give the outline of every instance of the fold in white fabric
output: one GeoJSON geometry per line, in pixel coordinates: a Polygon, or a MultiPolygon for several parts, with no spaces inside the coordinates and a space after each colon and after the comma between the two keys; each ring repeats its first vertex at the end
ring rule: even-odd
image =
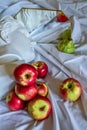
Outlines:
{"type": "Polygon", "coordinates": [[[59,9],[59,5],[58,0],[53,0],[55,1],[51,0],[43,0],[45,1],[37,0],[30,0],[33,2],[41,6],[42,7],[50,9],[59,9]]]}
{"type": "Polygon", "coordinates": [[[1,12],[0,17],[1,18],[7,15],[15,16],[15,14],[19,11],[20,11],[21,8],[31,8],[31,7],[35,8],[39,8],[39,6],[33,3],[28,1],[29,0],[21,0],[23,1],[19,0],[14,0],[8,1],[10,0],[3,1],[1,0],[0,3],[1,7],[0,5],[1,9],[0,7],[0,14],[1,12]]]}
{"type": "MultiPolygon", "coordinates": [[[[19,60],[18,58],[16,62],[13,61],[14,57],[12,58],[11,56],[11,60],[9,63],[5,62],[7,58],[5,57],[1,57],[0,74],[0,82],[2,86],[0,88],[0,92],[2,91],[3,93],[4,94],[0,93],[2,97],[4,96],[4,99],[0,99],[0,130],[49,130],[47,129],[54,130],[86,130],[87,128],[87,76],[86,72],[87,68],[87,17],[86,11],[87,3],[86,1],[82,2],[77,1],[73,0],[69,1],[58,1],[58,2],[55,0],[55,2],[49,0],[47,1],[42,2],[42,0],[31,0],[31,2],[27,0],[21,0],[23,1],[18,0],[12,1],[8,0],[2,1],[4,0],[0,0],[0,10],[1,14],[0,17],[2,17],[8,15],[14,16],[14,14],[18,12],[21,8],[26,7],[36,7],[55,8],[59,7],[58,8],[63,10],[69,17],[73,16],[71,20],[73,29],[72,36],[73,39],[76,45],[76,49],[74,54],[68,54],[60,52],[57,50],[54,43],[52,44],[58,37],[61,31],[63,31],[70,26],[70,23],[61,24],[54,21],[47,25],[45,29],[44,29],[43,25],[41,28],[36,28],[36,30],[30,34],[29,35],[33,42],[31,44],[34,50],[35,58],[30,61],[29,63],[34,62],[32,61],[42,60],[46,62],[48,64],[49,72],[46,77],[46,78],[43,79],[47,84],[49,88],[49,92],[48,97],[51,100],[52,104],[52,112],[50,116],[45,120],[40,122],[38,121],[36,125],[34,121],[30,115],[24,110],[13,112],[10,111],[5,101],[5,97],[6,93],[14,86],[14,80],[12,74],[15,65],[25,62],[26,58],[27,60],[27,54],[24,58],[22,54],[20,59],[19,60]],[[82,94],[80,99],[74,103],[72,102],[63,101],[59,95],[58,89],[60,84],[63,80],[67,78],[67,77],[71,77],[75,78],[79,80],[82,86],[82,94]],[[51,42],[50,44],[46,42],[51,42]],[[21,61],[21,59],[24,60],[24,61],[21,61]],[[78,30],[77,28],[78,25],[78,30]],[[80,40],[79,38],[80,35],[80,40]]],[[[12,33],[15,35],[13,38],[10,34],[10,40],[14,41],[14,45],[17,42],[21,41],[19,30],[16,30],[16,34],[12,33]],[[16,40],[15,42],[15,37],[16,36],[18,36],[16,40]]],[[[8,47],[12,44],[7,42],[2,39],[4,43],[2,44],[7,44],[8,47]]],[[[22,33],[22,37],[27,37],[29,41],[29,39],[26,35],[25,33],[21,32],[22,33]]],[[[6,46],[0,46],[0,54],[2,51],[1,47],[2,48],[6,46]]],[[[8,53],[7,51],[5,54],[3,50],[3,54],[7,55],[8,53]]],[[[19,54],[15,50],[15,54],[19,54]]],[[[16,45],[13,47],[16,48],[16,45]]]]}
{"type": "Polygon", "coordinates": [[[57,109],[56,112],[58,112],[58,120],[57,118],[60,127],[58,128],[61,130],[65,128],[70,130],[70,129],[74,130],[78,129],[83,130],[83,128],[86,129],[86,120],[85,120],[87,117],[86,109],[87,107],[86,102],[87,102],[86,98],[87,92],[87,84],[86,77],[82,77],[84,76],[80,74],[83,73],[79,71],[81,71],[79,67],[80,64],[83,69],[84,67],[84,62],[82,65],[82,57],[79,57],[79,60],[78,57],[79,56],[65,54],[57,51],[54,46],[55,45],[50,45],[50,47],[47,43],[47,45],[43,46],[45,45],[36,46],[35,48],[42,56],[46,57],[46,60],[49,61],[48,64],[49,66],[49,62],[53,64],[52,66],[50,66],[51,70],[50,69],[49,74],[47,78],[45,79],[50,88],[51,88],[52,94],[51,96],[53,96],[56,102],[53,108],[54,109],[58,108],[57,109]],[[67,78],[68,77],[72,77],[77,79],[81,83],[83,92],[82,93],[81,99],[77,102],[75,103],[63,102],[58,95],[58,89],[59,85],[63,79],[67,78]],[[73,63],[71,62],[70,66],[68,63],[66,66],[66,60],[69,61],[71,61],[71,59],[73,59],[73,63]],[[65,125],[64,125],[63,121],[60,124],[60,120],[63,120],[63,118],[65,117],[64,121],[65,120],[66,120],[65,125]],[[74,70],[69,67],[73,65],[75,70],[74,70]],[[55,67],[58,70],[54,70],[55,67]],[[66,124],[69,124],[67,128],[66,124]],[[77,63],[78,63],[78,67],[77,67],[77,63]],[[75,68],[79,68],[77,69],[79,70],[75,69],[75,68]],[[56,103],[58,103],[57,105],[56,107],[56,103]],[[62,116],[61,114],[62,112],[62,116]],[[64,56],[65,55],[67,56],[64,56]],[[53,66],[53,69],[52,67],[53,66]]]}
{"type": "Polygon", "coordinates": [[[57,13],[57,11],[56,10],[40,9],[41,8],[37,9],[38,8],[34,9],[24,8],[26,9],[22,9],[16,14],[15,18],[20,22],[22,22],[23,25],[24,23],[24,25],[27,29],[29,33],[30,33],[37,28],[38,28],[43,25],[45,25],[55,17],[56,17],[57,13]]]}
{"type": "Polygon", "coordinates": [[[1,34],[0,32],[1,36],[0,34],[2,40],[4,40],[6,44],[6,46],[3,45],[5,44],[1,44],[0,53],[1,58],[6,56],[6,59],[8,56],[8,58],[10,61],[9,57],[10,59],[11,55],[15,57],[15,59],[24,60],[26,61],[24,62],[29,62],[33,60],[35,57],[34,49],[33,48],[31,43],[31,41],[32,43],[31,38],[25,27],[16,20],[13,18],[11,17],[13,16],[5,16],[7,17],[3,17],[0,21],[0,26],[1,34]],[[7,56],[6,55],[7,53],[7,56]]]}

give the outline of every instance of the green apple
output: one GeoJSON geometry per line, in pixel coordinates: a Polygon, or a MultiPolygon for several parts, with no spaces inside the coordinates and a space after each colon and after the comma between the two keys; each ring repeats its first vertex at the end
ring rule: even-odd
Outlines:
{"type": "Polygon", "coordinates": [[[40,121],[45,119],[51,114],[52,106],[51,102],[50,101],[47,97],[40,96],[36,96],[36,97],[29,101],[28,106],[28,111],[31,116],[36,120],[40,121]]]}
{"type": "Polygon", "coordinates": [[[60,41],[59,42],[56,47],[59,51],[66,53],[69,53],[70,54],[75,52],[75,48],[74,43],[72,39],[71,40],[65,39],[64,39],[60,41]]]}
{"type": "Polygon", "coordinates": [[[70,26],[69,28],[62,32],[59,37],[60,37],[61,40],[65,39],[69,39],[67,40],[71,39],[71,34],[72,32],[70,26]]]}
{"type": "Polygon", "coordinates": [[[57,50],[65,53],[69,53],[70,54],[75,52],[75,48],[73,39],[71,38],[71,34],[72,32],[70,26],[69,28],[65,30],[65,31],[61,33],[59,37],[60,39],[60,40],[57,45],[56,48],[59,49],[57,50]]]}

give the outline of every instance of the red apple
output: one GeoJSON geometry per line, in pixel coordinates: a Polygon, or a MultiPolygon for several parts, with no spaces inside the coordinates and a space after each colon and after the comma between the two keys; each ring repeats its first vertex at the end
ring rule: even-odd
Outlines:
{"type": "Polygon", "coordinates": [[[65,22],[69,20],[67,16],[60,10],[59,9],[57,16],[57,21],[60,22],[65,22]]]}
{"type": "Polygon", "coordinates": [[[24,101],[22,100],[16,95],[14,90],[13,90],[9,92],[6,97],[6,102],[8,106],[10,109],[10,110],[14,111],[19,110],[24,108],[24,101]]]}
{"type": "Polygon", "coordinates": [[[45,82],[39,81],[36,82],[36,83],[38,91],[38,93],[37,91],[38,95],[45,96],[47,96],[48,92],[48,88],[45,82]]]}
{"type": "Polygon", "coordinates": [[[31,100],[28,104],[28,111],[31,116],[36,120],[41,120],[39,121],[46,119],[50,114],[52,109],[52,105],[50,101],[47,97],[39,96],[37,96],[31,100]]]}
{"type": "Polygon", "coordinates": [[[30,85],[32,86],[27,86],[23,87],[22,85],[18,84],[16,84],[15,87],[15,92],[17,96],[21,99],[25,101],[30,100],[36,96],[37,94],[37,88],[36,84],[30,85]]]}
{"type": "Polygon", "coordinates": [[[60,96],[65,100],[71,101],[75,101],[78,100],[81,95],[82,91],[82,87],[79,81],[73,78],[68,78],[64,80],[60,86],[59,93],[60,91],[60,96]]]}
{"type": "Polygon", "coordinates": [[[16,81],[17,82],[22,85],[25,86],[30,85],[34,83],[35,83],[35,82],[37,78],[37,71],[36,70],[32,65],[24,63],[25,64],[21,64],[17,66],[14,70],[14,74],[13,74],[16,81]]]}
{"type": "Polygon", "coordinates": [[[36,69],[38,73],[38,78],[43,78],[47,75],[48,71],[48,66],[45,62],[41,61],[37,61],[32,64],[36,69]]]}

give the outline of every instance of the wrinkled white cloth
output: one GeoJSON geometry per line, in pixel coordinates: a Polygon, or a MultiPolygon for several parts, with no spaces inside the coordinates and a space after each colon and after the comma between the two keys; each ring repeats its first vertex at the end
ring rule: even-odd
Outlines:
{"type": "Polygon", "coordinates": [[[25,62],[29,62],[33,60],[35,57],[34,49],[33,48],[31,43],[31,41],[32,43],[31,38],[25,27],[16,20],[10,16],[5,16],[7,17],[3,17],[0,21],[0,33],[1,39],[5,41],[5,44],[2,44],[1,42],[0,47],[1,45],[0,52],[0,59],[4,58],[5,57],[7,58],[8,56],[8,61],[11,60],[10,58],[12,54],[13,57],[14,56],[15,59],[13,60],[25,60],[25,62]]]}
{"type": "MultiPolygon", "coordinates": [[[[7,106],[5,101],[4,99],[0,101],[0,130],[49,130],[47,129],[54,130],[86,130],[87,128],[87,75],[86,73],[87,67],[87,16],[86,9],[87,11],[87,2],[85,1],[74,0],[70,0],[70,4],[68,0],[64,1],[64,0],[57,2],[57,0],[54,3],[49,0],[48,0],[43,4],[42,0],[31,0],[32,1],[25,0],[20,1],[20,0],[11,1],[9,0],[0,0],[0,7],[1,17],[6,15],[10,15],[14,16],[15,13],[21,9],[25,5],[25,7],[36,7],[40,7],[40,6],[48,8],[53,8],[62,9],[71,19],[73,32],[72,33],[72,37],[75,42],[76,46],[76,49],[74,54],[68,54],[60,52],[56,49],[55,45],[57,45],[52,41],[55,41],[57,37],[57,32],[59,36],[59,34],[58,30],[60,29],[64,30],[66,28],[70,26],[70,23],[61,24],[54,21],[47,25],[44,31],[43,25],[42,28],[38,28],[33,32],[30,35],[34,42],[36,41],[36,44],[34,44],[33,48],[35,52],[35,57],[34,61],[41,60],[45,61],[48,65],[49,69],[49,72],[44,80],[47,84],[49,88],[49,92],[48,97],[51,100],[52,104],[52,112],[50,116],[46,120],[39,122],[38,121],[36,127],[34,121],[28,113],[24,110],[17,111],[15,112],[11,112],[7,106]],[[59,86],[62,81],[68,77],[72,77],[75,78],[79,80],[82,86],[82,93],[81,98],[77,101],[73,103],[71,102],[63,101],[60,97],[58,91],[59,86]],[[53,42],[53,44],[51,43],[47,43],[49,42],[53,42]],[[13,6],[14,10],[12,11],[13,6]],[[24,4],[20,4],[21,2],[24,4]],[[79,36],[80,34],[80,38],[79,40],[79,36]],[[27,5],[25,3],[26,3],[27,1],[27,5]],[[78,25],[78,30],[77,28],[78,25]],[[52,31],[51,29],[52,26],[52,31]]],[[[11,84],[15,85],[12,76],[13,69],[8,69],[13,66],[12,65],[13,61],[8,67],[6,66],[9,73],[6,73],[5,67],[3,67],[7,64],[2,64],[0,74],[0,80],[1,86],[5,82],[9,87],[8,92],[11,88],[10,87],[11,84]]],[[[19,59],[18,59],[17,63],[19,63],[24,62],[19,59]]],[[[4,87],[5,90],[5,85],[4,87]]]]}
{"type": "Polygon", "coordinates": [[[44,9],[46,10],[42,9],[38,8],[40,9],[32,9],[26,8],[28,9],[24,8],[26,9],[21,9],[17,14],[15,17],[20,23],[21,21],[23,25],[24,23],[24,25],[27,29],[29,33],[30,31],[30,33],[38,27],[38,28],[43,25],[44,25],[49,22],[49,21],[55,17],[56,17],[57,13],[57,11],[55,10],[50,10],[46,9],[48,10],[44,9]]]}

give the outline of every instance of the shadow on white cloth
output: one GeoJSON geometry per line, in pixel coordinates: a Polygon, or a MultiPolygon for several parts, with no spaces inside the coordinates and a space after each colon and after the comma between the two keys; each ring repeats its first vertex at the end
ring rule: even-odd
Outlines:
{"type": "MultiPolygon", "coordinates": [[[[50,116],[45,120],[40,122],[39,121],[35,127],[34,125],[34,121],[30,115],[24,110],[22,110],[14,112],[10,111],[4,99],[0,101],[0,130],[49,130],[47,129],[54,130],[86,130],[87,128],[87,76],[86,72],[87,68],[87,37],[87,32],[86,28],[87,28],[86,24],[83,20],[83,18],[79,18],[79,15],[75,17],[78,18],[76,19],[80,22],[81,28],[81,34],[85,36],[84,41],[83,39],[82,44],[76,44],[80,45],[76,48],[75,54],[67,54],[60,52],[56,49],[55,44],[50,44],[46,43],[47,39],[43,38],[43,40],[41,37],[42,42],[45,42],[45,44],[40,43],[41,41],[32,47],[34,47],[35,60],[33,58],[31,62],[39,60],[43,60],[47,63],[49,68],[49,72],[47,76],[43,79],[47,84],[49,88],[49,92],[48,97],[51,100],[52,104],[52,112],[50,116]],[[82,93],[81,97],[78,101],[74,102],[75,103],[71,102],[64,101],[61,99],[58,91],[60,83],[67,77],[71,77],[75,78],[79,80],[82,86],[82,93]]],[[[19,63],[18,61],[10,63],[11,62],[5,64],[4,60],[3,61],[4,65],[0,65],[0,82],[3,87],[3,82],[8,84],[4,84],[5,86],[6,87],[11,85],[12,83],[12,87],[14,85],[14,81],[12,75],[12,74],[14,67],[15,62],[17,64],[16,65],[21,63],[24,61],[19,60],[19,63]],[[6,65],[7,70],[5,68],[6,65]]],[[[14,4],[8,0],[6,0],[4,6],[2,6],[4,2],[5,1],[1,1],[1,7],[2,17],[6,14],[14,15],[21,7],[25,7],[21,4],[20,0],[16,0],[14,4]],[[13,7],[18,10],[11,12],[9,11],[11,11],[13,7]],[[4,8],[6,10],[2,11],[4,8]],[[9,3],[11,4],[6,4],[9,3]]],[[[41,5],[41,2],[42,1],[38,0],[35,2],[39,4],[38,5],[34,4],[34,6],[32,2],[28,3],[30,1],[23,1],[25,0],[21,1],[29,4],[25,6],[28,7],[32,7],[30,6],[37,7],[35,6],[41,5]]],[[[75,11],[75,7],[76,7],[76,15],[79,14],[78,9],[80,12],[80,8],[78,8],[78,4],[75,6],[76,5],[71,4],[75,11]]],[[[69,11],[65,13],[71,15],[75,12],[72,10],[71,12],[69,11]]],[[[34,38],[36,33],[32,33],[32,37],[34,38]]],[[[37,36],[37,42],[40,40],[37,36]]],[[[52,36],[48,35],[48,39],[52,36]]],[[[19,37],[19,33],[17,32],[18,37],[19,37]]],[[[87,20],[86,16],[84,20],[87,20]]],[[[24,60],[26,59],[21,56],[24,60]]],[[[52,25],[52,24],[53,23],[49,24],[52,25]]],[[[10,45],[12,44],[7,44],[10,45]]]]}

